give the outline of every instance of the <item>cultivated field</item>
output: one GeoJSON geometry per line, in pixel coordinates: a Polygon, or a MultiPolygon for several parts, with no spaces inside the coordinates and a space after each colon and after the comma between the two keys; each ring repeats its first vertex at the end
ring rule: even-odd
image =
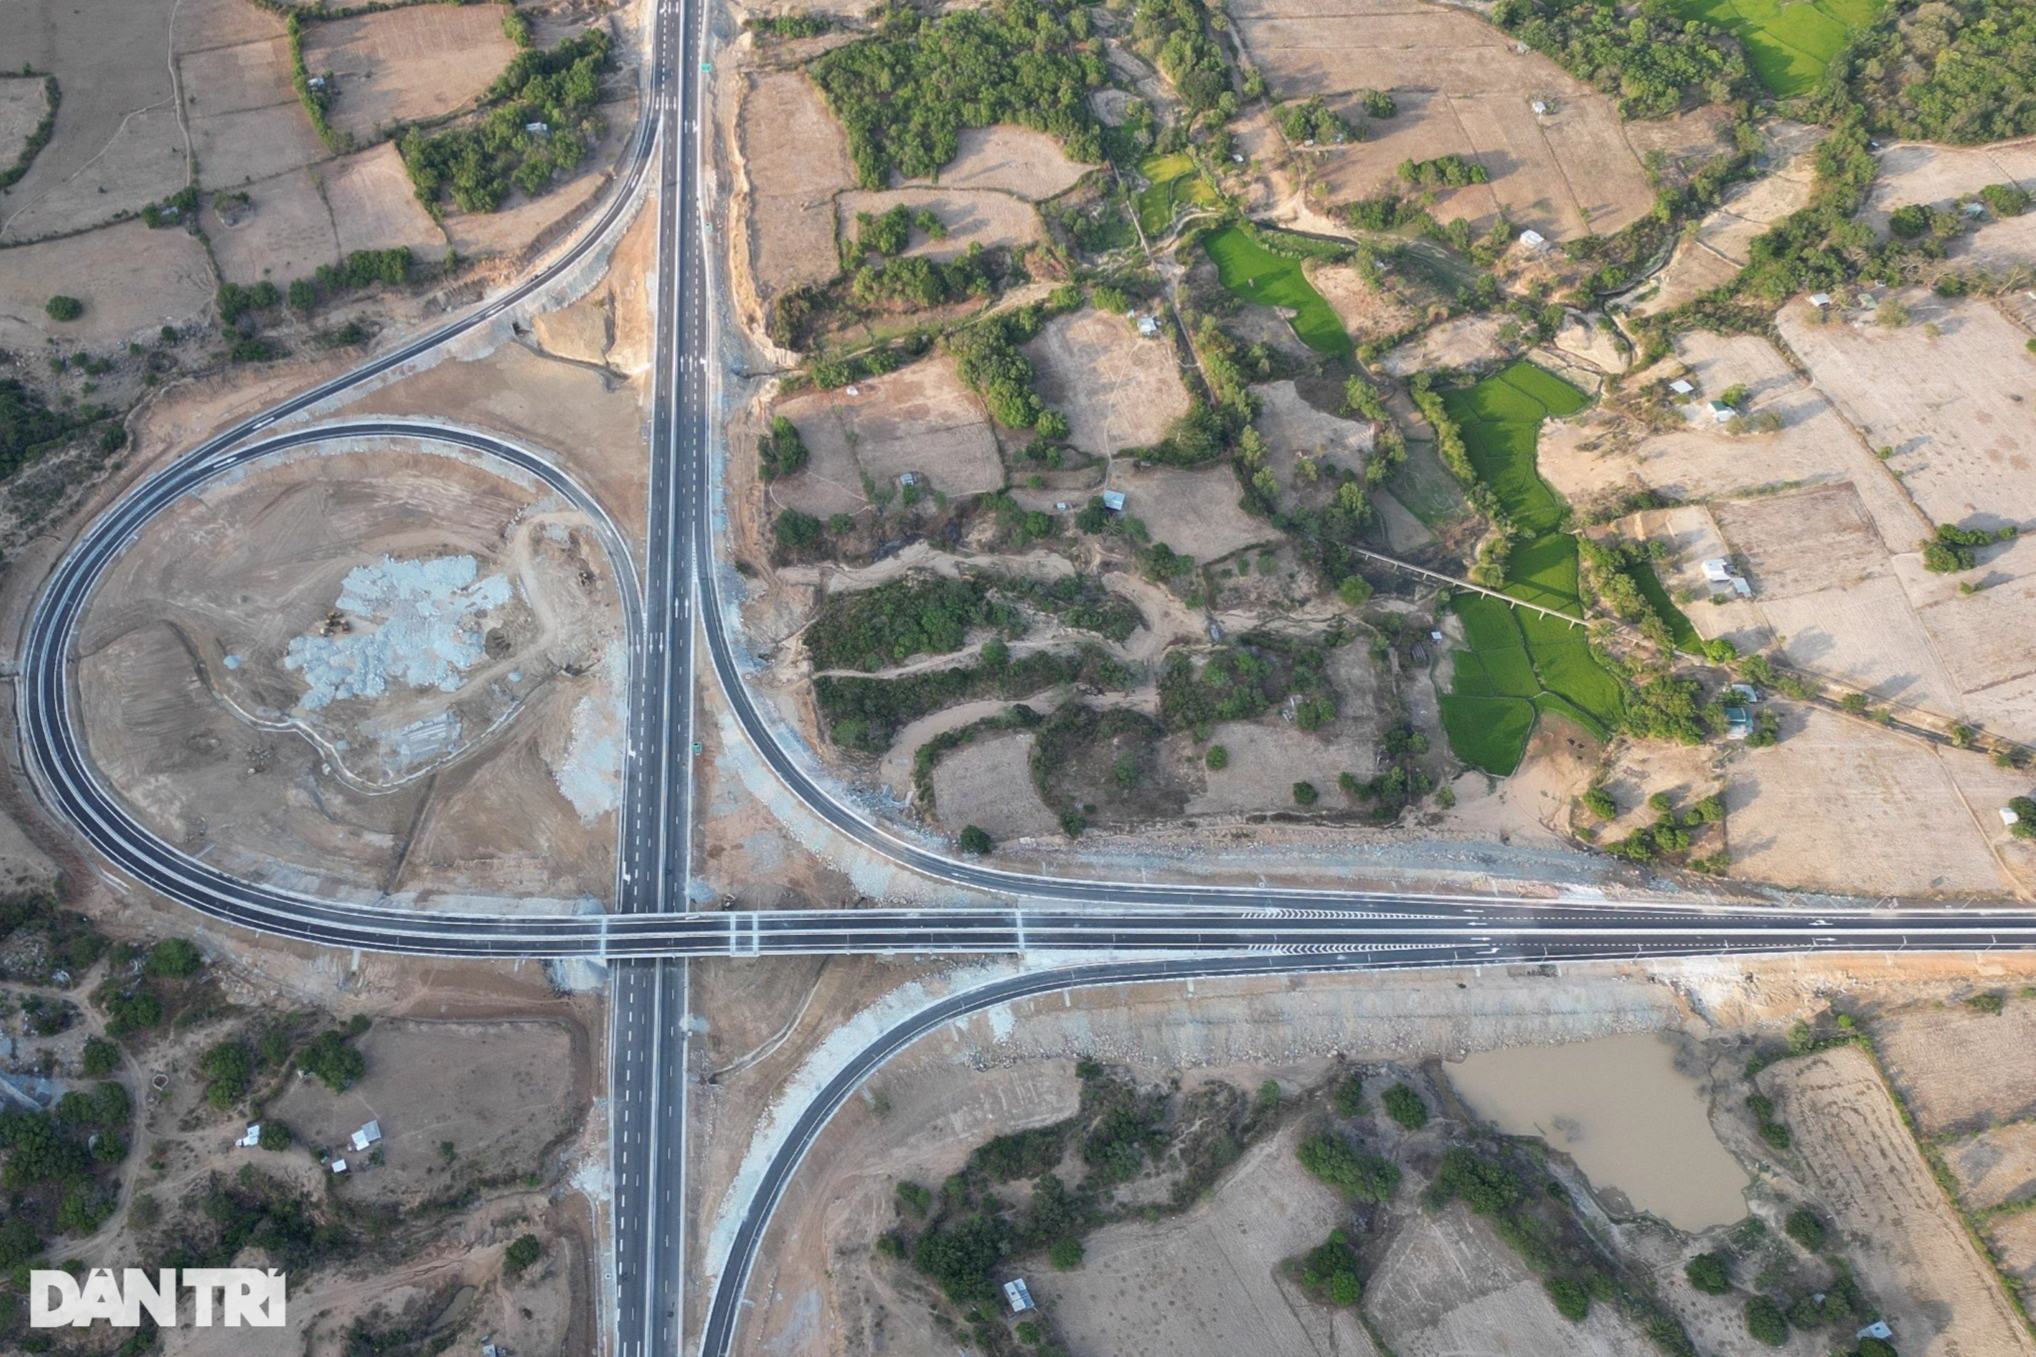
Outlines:
{"type": "Polygon", "coordinates": [[[998,125],[985,128],[964,128],[959,135],[957,156],[938,173],[938,183],[945,188],[998,190],[1035,201],[1053,198],[1074,185],[1091,167],[1069,160],[1055,138],[1022,126],[998,125]]]}
{"type": "MultiPolygon", "coordinates": [[[[237,189],[277,178],[326,158],[330,154],[310,124],[293,87],[284,25],[276,17],[250,5],[244,7],[251,19],[228,39],[224,34],[191,44],[177,62],[181,87],[186,93],[192,146],[198,158],[201,182],[207,189],[237,189]]],[[[299,206],[292,215],[308,218],[312,209],[299,206]]],[[[239,281],[262,275],[257,270],[239,281]]]]}
{"type": "Polygon", "coordinates": [[[350,18],[306,23],[303,41],[305,67],[316,74],[331,73],[334,100],[327,116],[334,127],[362,142],[381,134],[388,126],[442,116],[466,105],[495,79],[517,52],[504,30],[499,6],[414,5],[350,18]]]}
{"type": "Polygon", "coordinates": [[[253,206],[231,226],[206,210],[206,228],[223,278],[244,285],[266,278],[281,286],[293,279],[311,276],[318,266],[336,262],[340,256],[337,233],[315,169],[291,171],[247,188],[253,206]]]}
{"type": "Polygon", "coordinates": [[[1309,281],[1336,313],[1343,327],[1357,344],[1401,334],[1418,319],[1417,313],[1397,296],[1372,286],[1358,269],[1349,265],[1322,265],[1307,270],[1309,281]]]}
{"type": "Polygon", "coordinates": [[[325,197],[331,211],[340,256],[359,250],[408,246],[421,261],[439,257],[446,246],[446,233],[418,201],[401,159],[393,145],[386,144],[335,161],[321,172],[325,197]]]}
{"type": "Polygon", "coordinates": [[[753,76],[744,96],[737,126],[737,139],[750,199],[748,217],[749,266],[759,298],[766,302],[799,285],[827,280],[837,272],[835,195],[856,182],[844,136],[818,90],[801,73],[769,72],[753,76]]]}
{"type": "Polygon", "coordinates": [[[1366,88],[1394,90],[1400,114],[1371,124],[1369,139],[1346,148],[1314,151],[1333,200],[1368,198],[1394,187],[1397,163],[1455,153],[1478,159],[1493,173],[1491,183],[1446,194],[1434,212],[1444,221],[1461,215],[1485,223],[1503,206],[1515,222],[1556,238],[1616,231],[1646,212],[1651,197],[1637,156],[1624,137],[1611,102],[1535,53],[1520,53],[1505,33],[1468,13],[1401,0],[1360,0],[1328,14],[1313,0],[1251,0],[1233,14],[1239,37],[1282,100],[1322,95],[1347,116],[1362,116],[1351,95],[1366,88]],[[1550,101],[1552,112],[1537,118],[1528,106],[1535,99],[1550,101]]]}
{"type": "Polygon", "coordinates": [[[1794,708],[1784,716],[1781,743],[1769,749],[1751,750],[1729,767],[1726,797],[1734,875],[1786,886],[1873,894],[1938,895],[1998,895],[2036,882],[2025,851],[2004,833],[1995,808],[2027,790],[2026,776],[1995,768],[1979,753],[1945,750],[1822,710],[1794,708]]]}
{"type": "Polygon", "coordinates": [[[899,205],[912,212],[930,211],[941,221],[948,234],[936,240],[916,230],[906,254],[945,260],[964,254],[971,245],[979,244],[985,249],[1029,243],[1041,239],[1042,229],[1036,208],[1022,199],[1004,192],[945,188],[919,188],[873,192],[854,190],[841,194],[837,201],[841,239],[853,241],[856,237],[858,212],[879,215],[899,205]]]}
{"type": "Polygon", "coordinates": [[[1829,61],[1847,45],[1853,31],[1872,22],[1880,7],[1876,0],[1801,0],[1797,3],[1784,3],[1780,0],[1682,0],[1682,10],[1729,30],[1744,44],[1750,66],[1771,91],[1785,99],[1815,90],[1829,61]]]}
{"type": "Polygon", "coordinates": [[[410,1200],[452,1187],[462,1178],[531,1173],[540,1169],[542,1152],[570,1129],[586,1105],[594,1072],[583,1034],[558,1021],[476,1023],[402,1020],[379,1022],[358,1040],[368,1074],[344,1093],[336,1095],[315,1080],[301,1077],[270,1109],[302,1142],[330,1147],[355,1169],[341,1189],[349,1195],[381,1201],[410,1200]],[[368,1119],[381,1121],[384,1165],[372,1168],[346,1149],[348,1137],[368,1119]],[[450,1141],[456,1157],[448,1164],[440,1147],[450,1141]]]}
{"type": "Polygon", "coordinates": [[[1496,361],[1504,355],[1505,347],[1498,338],[1501,320],[1486,316],[1463,316],[1437,324],[1388,352],[1380,365],[1390,375],[1404,377],[1420,371],[1469,367],[1496,361]]]}
{"type": "Polygon", "coordinates": [[[1001,488],[1005,472],[982,400],[961,383],[951,356],[933,356],[887,375],[858,384],[855,396],[844,390],[805,392],[781,403],[773,413],[792,419],[812,454],[806,471],[769,487],[774,502],[818,515],[859,511],[870,502],[863,481],[896,489],[897,478],[908,471],[923,478],[929,488],[955,497],[1001,488]]]}
{"type": "Polygon", "coordinates": [[[1029,771],[1035,736],[1027,731],[977,740],[943,757],[932,776],[936,816],[942,824],[957,830],[970,823],[982,828],[1000,842],[1036,835],[1059,833],[1058,817],[1039,799],[1029,771]]]}
{"type": "Polygon", "coordinates": [[[153,340],[164,322],[188,324],[208,314],[217,286],[203,244],[182,230],[149,230],[137,221],[79,235],[0,251],[0,345],[25,351],[43,348],[45,336],[58,332],[67,346],[105,349],[134,340],[153,340]],[[57,326],[43,311],[49,297],[58,293],[83,300],[86,310],[78,320],[57,326]]]}
{"type": "Polygon", "coordinates": [[[1273,539],[1275,532],[1264,520],[1248,515],[1239,505],[1241,490],[1230,467],[1217,467],[1200,470],[1181,470],[1156,466],[1119,466],[1113,471],[1111,486],[1128,494],[1126,512],[1145,520],[1153,541],[1162,542],[1206,565],[1248,545],[1273,539]]]}
{"type": "Polygon", "coordinates": [[[2025,1202],[2036,1194],[2036,1123],[2024,1120],[1995,1126],[1945,1147],[1945,1158],[1960,1182],[1960,1196],[1970,1209],[1982,1212],[2009,1202],[2025,1202]]]}
{"type": "Polygon", "coordinates": [[[499,893],[554,900],[606,894],[613,868],[607,820],[619,757],[601,715],[622,675],[609,658],[620,637],[608,561],[590,530],[572,512],[538,508],[531,490],[456,459],[389,450],[300,457],[184,500],[121,559],[87,617],[79,682],[94,759],[141,816],[173,841],[263,877],[393,892],[499,893]]]}
{"type": "Polygon", "coordinates": [[[1963,1004],[1918,1004],[1902,1007],[1874,1024],[1876,1043],[1889,1076],[1901,1090],[1923,1134],[1932,1136],[1977,1130],[2036,1117],[2036,1074],[2025,1054],[2036,1041],[2036,1003],[2010,996],[1998,1015],[1985,1014],[1963,1004]]]}
{"type": "Polygon", "coordinates": [[[1775,1098],[1789,1123],[1808,1178],[1848,1245],[1862,1282],[1883,1308],[1905,1351],[1928,1354],[2028,1354],[2036,1350],[2028,1332],[1934,1179],[1867,1056],[1849,1046],[1781,1063],[1763,1075],[1762,1084],[1775,1098]]]}
{"type": "Polygon", "coordinates": [[[14,166],[49,107],[44,78],[17,76],[0,77],[0,171],[14,166]]]}
{"type": "Polygon", "coordinates": [[[1157,443],[1190,405],[1173,346],[1163,339],[1140,338],[1131,322],[1118,315],[1088,309],[1051,319],[1024,351],[1036,368],[1035,388],[1043,402],[1068,416],[1071,444],[1098,456],[1157,443]]]}

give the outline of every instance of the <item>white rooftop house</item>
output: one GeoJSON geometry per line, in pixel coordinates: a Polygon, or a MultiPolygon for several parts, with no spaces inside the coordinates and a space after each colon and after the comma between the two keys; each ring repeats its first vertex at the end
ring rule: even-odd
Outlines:
{"type": "Polygon", "coordinates": [[[1701,568],[1703,575],[1707,582],[1716,583],[1729,583],[1734,574],[1727,558],[1712,558],[1702,561],[1701,568]]]}
{"type": "Polygon", "coordinates": [[[1969,217],[1976,218],[1983,216],[1986,210],[1983,204],[1978,202],[1968,202],[1962,209],[1963,214],[1969,217]]]}
{"type": "Polygon", "coordinates": [[[1530,250],[1539,251],[1545,248],[1548,240],[1540,233],[1530,228],[1522,231],[1519,237],[1520,242],[1530,250]]]}
{"type": "Polygon", "coordinates": [[[1678,378],[1669,383],[1669,390],[1679,396],[1688,396],[1694,394],[1696,389],[1693,383],[1685,379],[1678,378]]]}
{"type": "Polygon", "coordinates": [[[1829,294],[1819,292],[1811,295],[1808,299],[1810,305],[1814,308],[1821,310],[1829,308],[1832,304],[1832,299],[1829,294]]]}
{"type": "Polygon", "coordinates": [[[341,1175],[348,1172],[348,1164],[344,1158],[335,1158],[330,1163],[330,1171],[335,1175],[341,1175]]]}
{"type": "Polygon", "coordinates": [[[1537,99],[1531,102],[1531,108],[1534,114],[1538,116],[1543,116],[1547,114],[1549,110],[1548,105],[1546,101],[1537,99]]]}
{"type": "Polygon", "coordinates": [[[382,1140],[383,1136],[378,1120],[370,1120],[350,1136],[350,1146],[356,1153],[363,1152],[382,1140]]]}
{"type": "Polygon", "coordinates": [[[1708,405],[1715,422],[1724,423],[1735,417],[1738,413],[1735,407],[1721,400],[1712,400],[1708,405]]]}
{"type": "Polygon", "coordinates": [[[545,136],[549,134],[550,129],[547,122],[541,121],[533,121],[525,124],[523,130],[527,133],[539,136],[545,136]]]}
{"type": "Polygon", "coordinates": [[[1114,512],[1121,512],[1126,508],[1127,499],[1124,491],[1104,490],[1101,495],[1105,508],[1114,512]]]}
{"type": "Polygon", "coordinates": [[[1142,337],[1156,337],[1160,332],[1160,325],[1155,317],[1148,315],[1141,315],[1136,318],[1136,328],[1142,337]]]}
{"type": "Polygon", "coordinates": [[[2011,827],[2019,822],[2020,818],[2017,812],[2008,807],[2004,806],[1997,809],[2002,825],[2011,827]]]}
{"type": "Polygon", "coordinates": [[[253,1148],[259,1146],[261,1137],[262,1124],[256,1123],[247,1125],[244,1135],[234,1143],[237,1148],[253,1148]]]}
{"type": "Polygon", "coordinates": [[[1013,1314],[1022,1313],[1035,1307],[1026,1282],[1020,1278],[1005,1283],[1003,1289],[1013,1314]]]}

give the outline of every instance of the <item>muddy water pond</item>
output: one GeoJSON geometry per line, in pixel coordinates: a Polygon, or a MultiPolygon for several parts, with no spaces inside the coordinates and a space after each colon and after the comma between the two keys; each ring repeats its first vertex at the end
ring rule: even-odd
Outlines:
{"type": "Polygon", "coordinates": [[[1742,1219],[1747,1175],[1712,1132],[1700,1075],[1677,1068],[1678,1043],[1664,1035],[1632,1034],[1567,1045],[1516,1047],[1481,1052],[1447,1068],[1451,1081],[1476,1116],[1509,1134],[1538,1136],[1573,1159],[1609,1207],[1650,1213],[1680,1229],[1692,1232],[1742,1219]]]}

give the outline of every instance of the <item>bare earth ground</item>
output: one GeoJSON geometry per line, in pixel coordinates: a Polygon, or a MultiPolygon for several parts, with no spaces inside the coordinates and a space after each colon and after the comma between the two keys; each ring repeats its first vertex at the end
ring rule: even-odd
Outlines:
{"type": "Polygon", "coordinates": [[[202,244],[183,230],[149,230],[137,221],[102,230],[0,251],[0,345],[23,350],[43,348],[45,335],[60,333],[69,345],[109,348],[138,338],[153,341],[162,324],[191,324],[207,314],[217,287],[202,244]],[[49,297],[59,293],[79,298],[87,307],[82,317],[58,327],[43,311],[49,297]]]}
{"type": "Polygon", "coordinates": [[[1418,319],[1417,314],[1396,296],[1373,287],[1358,269],[1349,265],[1319,265],[1308,270],[1309,279],[1337,314],[1345,329],[1358,344],[1400,334],[1418,319]]]}
{"type": "Polygon", "coordinates": [[[1375,436],[1370,421],[1348,419],[1324,413],[1307,402],[1290,380],[1255,387],[1261,408],[1253,423],[1269,444],[1268,465],[1272,467],[1283,495],[1315,496],[1324,482],[1307,480],[1299,471],[1299,459],[1304,456],[1321,469],[1318,475],[1326,476],[1333,468],[1362,473],[1375,436]]]}
{"type": "Polygon", "coordinates": [[[921,188],[871,192],[856,190],[842,193],[837,201],[841,239],[852,240],[856,237],[858,212],[879,215],[899,205],[913,212],[931,211],[947,229],[946,237],[935,240],[916,231],[906,254],[945,260],[964,254],[972,244],[980,244],[986,249],[1030,243],[1043,237],[1037,209],[1021,198],[999,191],[946,188],[921,188]]]}
{"type": "Polygon", "coordinates": [[[1053,198],[1074,185],[1092,167],[1073,162],[1064,153],[1058,141],[1047,134],[1017,125],[996,125],[987,128],[962,128],[956,157],[937,174],[938,183],[950,189],[996,189],[1035,201],[1053,198]]]}
{"type": "Polygon", "coordinates": [[[957,829],[970,823],[982,827],[998,841],[1058,833],[1058,819],[1040,799],[1030,777],[1029,762],[1035,737],[1028,731],[977,741],[948,755],[937,765],[933,777],[936,813],[941,822],[957,829]]]}
{"type": "Polygon", "coordinates": [[[1043,402],[1068,416],[1071,443],[1084,451],[1103,456],[1131,447],[1147,447],[1159,441],[1190,405],[1172,345],[1158,339],[1144,339],[1123,316],[1087,309],[1052,319],[1024,349],[1037,374],[1035,388],[1043,402]]]}
{"type": "MultiPolygon", "coordinates": [[[[1885,232],[1887,216],[1894,208],[1914,202],[1947,209],[1954,200],[1990,184],[2006,183],[2027,189],[2036,183],[2036,141],[2023,140],[1966,148],[1903,142],[1890,143],[1880,154],[1880,171],[1860,216],[1878,231],[1885,232]]],[[[2022,217],[1999,219],[1990,216],[1967,234],[1950,243],[1949,253],[1959,263],[2003,270],[2036,258],[2036,218],[2026,213],[2022,217]]]]}
{"type": "Polygon", "coordinates": [[[392,144],[386,144],[337,160],[323,174],[323,186],[332,214],[341,257],[358,250],[406,246],[419,258],[430,258],[444,251],[446,233],[418,201],[399,153],[392,144]]]}
{"type": "Polygon", "coordinates": [[[1945,1148],[1946,1158],[1959,1181],[1961,1197],[1972,1210],[1984,1211],[2010,1201],[2027,1201],[2036,1187],[2036,1123],[2017,1121],[1987,1129],[1945,1148]]]}
{"type": "Polygon", "coordinates": [[[2036,1116],[2036,1072],[2022,1055],[2036,1038],[2036,1004],[2010,998],[1999,1015],[1984,1015],[1962,1004],[1912,1003],[1875,1022],[1876,1040],[1889,1075],[1905,1095],[1923,1133],[1930,1135],[1970,1131],[2036,1116]]]}
{"type": "Polygon", "coordinates": [[[1734,874],[1791,887],[1895,894],[1942,895],[2018,893],[2036,882],[2028,850],[2005,834],[1994,811],[2027,782],[2012,770],[1995,769],[1981,754],[1943,749],[1822,710],[1796,708],[1785,715],[1782,741],[1771,749],[1749,750],[1730,769],[1726,798],[1734,874]]]}
{"type": "Polygon", "coordinates": [[[1795,1143],[1812,1183],[1852,1250],[1861,1278],[1880,1300],[1905,1350],[1931,1355],[2030,1353],[2036,1345],[1934,1180],[1865,1054],[1848,1047],[1776,1065],[1763,1079],[1795,1131],[1795,1143]]]}
{"type": "MultiPolygon", "coordinates": [[[[123,209],[133,211],[178,189],[186,180],[186,154],[166,52],[170,49],[171,19],[179,0],[142,0],[114,7],[86,8],[61,0],[35,0],[10,7],[8,23],[0,27],[0,70],[19,71],[25,63],[58,76],[63,93],[61,111],[51,138],[25,177],[0,197],[0,240],[10,243],[99,224],[123,209]]],[[[203,29],[215,17],[238,23],[236,12],[258,13],[240,0],[191,0],[178,15],[178,36],[203,29]]]]}
{"type": "Polygon", "coordinates": [[[0,167],[12,167],[49,108],[43,79],[39,77],[0,76],[0,167]]]}
{"type": "Polygon", "coordinates": [[[1199,564],[1218,560],[1246,546],[1276,536],[1269,524],[1246,513],[1239,505],[1241,493],[1232,470],[1222,466],[1200,470],[1183,470],[1154,466],[1114,468],[1112,486],[1127,493],[1126,511],[1145,520],[1153,540],[1193,556],[1199,564]]]}
{"type": "Polygon", "coordinates": [[[1749,243],[1777,220],[1807,203],[1814,176],[1813,152],[1823,134],[1821,129],[1783,122],[1770,129],[1765,157],[1778,168],[1736,189],[1701,222],[1695,237],[1680,240],[1655,289],[1633,308],[1643,316],[1670,309],[1731,280],[1747,264],[1749,243]]]}
{"type": "Polygon", "coordinates": [[[437,117],[460,108],[486,87],[517,52],[504,31],[499,10],[491,6],[414,6],[348,18],[306,24],[303,44],[306,68],[315,73],[333,72],[336,96],[327,117],[339,129],[363,142],[389,125],[437,117]]]}
{"type": "Polygon", "coordinates": [[[835,512],[857,512],[869,502],[861,479],[865,474],[880,488],[908,471],[926,480],[932,487],[953,497],[1001,488],[1005,472],[983,402],[959,380],[953,358],[942,353],[857,385],[853,396],[847,390],[803,392],[781,403],[773,413],[792,419],[812,455],[805,472],[769,486],[770,500],[824,517],[835,512]]]}
{"type": "Polygon", "coordinates": [[[173,841],[261,875],[309,874],[371,890],[530,895],[555,899],[607,894],[612,878],[612,834],[598,800],[576,807],[561,794],[567,769],[602,757],[581,729],[581,704],[612,702],[607,652],[620,639],[613,579],[598,542],[573,513],[535,508],[529,491],[456,459],[391,451],[297,458],[180,502],[113,569],[86,620],[80,681],[94,758],[142,815],[173,841]],[[394,673],[386,699],[345,698],[322,710],[299,705],[307,679],[281,664],[288,643],[313,633],[338,599],[343,575],[386,554],[404,560],[458,552],[514,582],[510,606],[486,615],[490,655],[445,692],[410,688],[394,673]]]}
{"type": "Polygon", "coordinates": [[[1442,322],[1392,350],[1381,360],[1382,369],[1393,376],[1406,377],[1416,372],[1445,368],[1468,367],[1495,361],[1505,353],[1505,347],[1497,337],[1502,321],[1489,316],[1466,316],[1442,322]]]}
{"type": "Polygon", "coordinates": [[[1468,13],[1396,0],[1361,0],[1328,13],[1312,0],[1253,0],[1234,16],[1239,37],[1282,100],[1321,94],[1349,116],[1361,116],[1353,92],[1369,88],[1395,91],[1399,116],[1372,123],[1369,139],[1349,147],[1314,151],[1335,201],[1373,197],[1393,183],[1396,164],[1453,152],[1477,159],[1493,173],[1491,183],[1449,193],[1434,212],[1443,220],[1463,215],[1482,223],[1503,207],[1515,221],[1555,238],[1617,231],[1647,210],[1650,194],[1636,154],[1627,142],[1610,102],[1537,54],[1517,52],[1505,34],[1468,13]],[[1528,106],[1534,98],[1551,101],[1551,112],[1538,118],[1528,106]]]}
{"type": "Polygon", "coordinates": [[[292,280],[311,276],[319,266],[335,263],[340,257],[337,233],[315,168],[299,168],[247,187],[252,209],[230,226],[208,208],[202,213],[222,277],[245,286],[265,278],[282,287],[292,280]]]}
{"type": "Polygon", "coordinates": [[[741,104],[736,133],[737,148],[750,197],[747,224],[749,242],[748,269],[759,297],[766,302],[801,284],[823,281],[837,273],[834,196],[856,182],[845,139],[819,92],[802,73],[764,71],[751,77],[741,104]]]}

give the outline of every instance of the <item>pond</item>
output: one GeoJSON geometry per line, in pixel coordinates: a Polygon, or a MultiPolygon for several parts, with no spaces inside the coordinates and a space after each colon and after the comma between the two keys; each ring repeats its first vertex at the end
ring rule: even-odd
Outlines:
{"type": "Polygon", "coordinates": [[[1541,1137],[1553,1148],[1571,1156],[1610,1209],[1650,1213],[1681,1230],[1695,1232],[1744,1218],[1747,1173],[1713,1134],[1701,1080],[1677,1067],[1678,1044],[1668,1036],[1642,1033],[1566,1045],[1514,1047],[1477,1053],[1448,1068],[1449,1079],[1476,1116],[1508,1134],[1541,1137]]]}

